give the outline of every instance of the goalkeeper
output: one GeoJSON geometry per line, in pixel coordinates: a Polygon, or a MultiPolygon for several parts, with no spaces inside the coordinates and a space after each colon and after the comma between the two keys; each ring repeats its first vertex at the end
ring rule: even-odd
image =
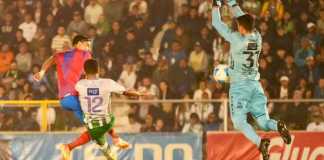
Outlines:
{"type": "Polygon", "coordinates": [[[278,131],[286,144],[291,144],[291,137],[285,125],[282,121],[277,121],[270,119],[266,107],[267,99],[259,82],[258,60],[261,52],[262,37],[258,31],[254,28],[254,20],[251,15],[243,13],[235,0],[227,0],[227,4],[228,4],[232,13],[236,19],[238,31],[233,31],[221,21],[220,10],[221,4],[220,0],[213,0],[212,20],[212,24],[223,38],[231,44],[230,51],[229,65],[230,88],[230,108],[232,121],[235,128],[240,131],[252,142],[259,148],[264,160],[268,160],[269,158],[268,147],[270,143],[270,140],[265,138],[260,138],[252,127],[247,121],[247,113],[251,113],[257,122],[260,128],[265,131],[278,131]]]}

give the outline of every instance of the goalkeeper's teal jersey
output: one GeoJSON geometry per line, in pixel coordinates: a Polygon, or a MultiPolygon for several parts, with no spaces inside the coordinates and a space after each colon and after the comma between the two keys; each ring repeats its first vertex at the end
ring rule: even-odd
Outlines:
{"type": "MultiPolygon", "coordinates": [[[[244,36],[238,32],[234,32],[225,24],[221,20],[219,8],[214,8],[212,13],[213,19],[213,25],[221,36],[227,41],[231,44],[230,50],[229,67],[229,74],[231,83],[244,80],[259,80],[260,76],[258,70],[259,64],[258,66],[258,61],[261,50],[262,40],[261,36],[258,31],[254,30],[251,34],[244,36]]],[[[239,7],[235,7],[231,9],[236,17],[244,14],[239,7]]]]}

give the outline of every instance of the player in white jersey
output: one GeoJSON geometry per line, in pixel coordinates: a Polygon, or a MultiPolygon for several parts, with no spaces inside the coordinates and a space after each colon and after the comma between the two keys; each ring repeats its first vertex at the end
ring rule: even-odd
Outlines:
{"type": "Polygon", "coordinates": [[[105,135],[108,132],[112,129],[114,124],[115,118],[111,110],[111,97],[112,93],[120,94],[128,96],[136,96],[136,97],[144,95],[136,91],[127,91],[124,87],[113,80],[109,79],[103,79],[98,77],[99,69],[97,61],[93,59],[88,59],[84,64],[84,70],[86,74],[86,79],[81,80],[77,83],[75,88],[79,95],[79,99],[81,104],[82,111],[84,112],[84,121],[92,140],[95,140],[103,154],[109,159],[117,159],[116,155],[113,155],[107,142],[105,135]]]}

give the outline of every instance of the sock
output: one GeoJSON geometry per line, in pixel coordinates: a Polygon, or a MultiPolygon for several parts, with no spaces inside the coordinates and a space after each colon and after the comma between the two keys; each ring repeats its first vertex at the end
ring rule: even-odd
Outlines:
{"type": "Polygon", "coordinates": [[[261,139],[255,131],[253,127],[247,122],[247,118],[246,115],[242,115],[240,116],[232,117],[232,121],[235,129],[236,129],[242,132],[246,138],[247,138],[256,145],[259,146],[261,141],[261,139]]]}
{"type": "Polygon", "coordinates": [[[87,143],[91,140],[91,137],[88,131],[87,131],[83,133],[79,136],[79,137],[70,143],[68,145],[69,149],[72,150],[76,147],[80,146],[87,143]]]}
{"type": "Polygon", "coordinates": [[[254,129],[250,124],[246,123],[246,124],[242,126],[240,130],[241,130],[246,137],[251,141],[258,146],[260,145],[261,141],[261,140],[260,136],[258,136],[254,129]]]}

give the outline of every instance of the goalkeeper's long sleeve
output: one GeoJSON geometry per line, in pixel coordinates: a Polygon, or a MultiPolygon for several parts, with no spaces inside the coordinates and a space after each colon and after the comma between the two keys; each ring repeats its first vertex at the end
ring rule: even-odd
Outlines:
{"type": "Polygon", "coordinates": [[[236,5],[231,7],[230,6],[230,10],[232,14],[233,14],[235,18],[239,17],[245,14],[241,9],[239,6],[240,5],[236,5]]]}
{"type": "Polygon", "coordinates": [[[212,24],[221,36],[226,40],[230,42],[232,39],[232,31],[226,24],[222,22],[220,12],[220,8],[218,7],[214,7],[212,11],[212,24]]]}

